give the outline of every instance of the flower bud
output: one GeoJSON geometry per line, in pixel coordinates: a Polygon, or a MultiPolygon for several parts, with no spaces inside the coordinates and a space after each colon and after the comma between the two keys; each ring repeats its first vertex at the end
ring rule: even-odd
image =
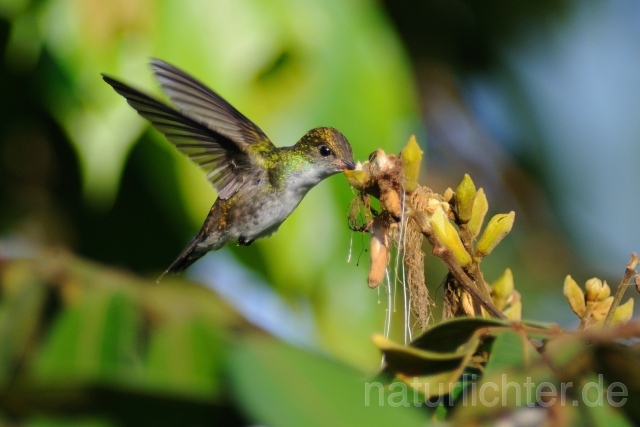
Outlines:
{"type": "Polygon", "coordinates": [[[594,277],[586,281],[585,285],[586,295],[587,301],[598,301],[598,297],[603,289],[603,284],[602,280],[594,277]]]}
{"type": "Polygon", "coordinates": [[[465,174],[455,193],[457,206],[458,218],[462,224],[468,223],[471,217],[474,202],[476,195],[476,187],[469,175],[465,174]]]}
{"type": "Polygon", "coordinates": [[[443,196],[446,202],[450,202],[452,200],[454,193],[453,191],[449,186],[445,191],[443,196]]]}
{"type": "Polygon", "coordinates": [[[597,297],[597,299],[601,301],[605,299],[610,296],[611,292],[611,290],[609,286],[606,281],[603,281],[603,285],[602,288],[597,297]]]}
{"type": "Polygon", "coordinates": [[[399,194],[391,188],[386,189],[386,191],[381,191],[380,200],[383,209],[389,212],[395,219],[400,219],[402,212],[402,205],[399,194]]]}
{"type": "Polygon", "coordinates": [[[422,153],[414,135],[412,135],[406,145],[402,150],[400,154],[402,161],[404,174],[403,177],[403,186],[406,193],[411,193],[417,188],[423,151],[422,153]]]}
{"type": "Polygon", "coordinates": [[[483,222],[486,214],[488,210],[488,202],[484,191],[481,187],[477,192],[474,200],[471,218],[468,223],[467,227],[474,237],[478,235],[482,227],[483,222]]]}
{"type": "Polygon", "coordinates": [[[452,217],[451,205],[447,202],[446,201],[444,202],[440,202],[440,204],[446,215],[450,218],[452,217]]]}
{"type": "Polygon", "coordinates": [[[370,178],[370,173],[368,168],[364,169],[362,163],[358,161],[355,170],[346,170],[343,172],[348,181],[350,186],[358,190],[362,190],[370,178]]]}
{"type": "Polygon", "coordinates": [[[385,276],[386,270],[389,260],[388,235],[388,229],[382,217],[379,216],[374,219],[371,229],[370,256],[371,264],[368,279],[368,286],[373,289],[380,285],[383,281],[385,276]]]}
{"type": "Polygon", "coordinates": [[[491,253],[492,251],[511,230],[515,216],[515,212],[512,211],[507,214],[498,214],[492,217],[485,229],[476,247],[476,253],[479,257],[483,257],[491,253]]]}
{"type": "Polygon", "coordinates": [[[430,219],[431,225],[438,240],[442,240],[446,238],[446,233],[444,227],[444,222],[447,221],[446,215],[439,204],[434,207],[433,213],[430,219]]]}
{"type": "Polygon", "coordinates": [[[393,163],[390,159],[382,149],[377,149],[377,152],[372,153],[373,157],[372,162],[377,166],[380,171],[385,171],[391,169],[393,165],[393,163]]]}
{"type": "Polygon", "coordinates": [[[475,312],[473,301],[471,297],[467,292],[461,291],[460,294],[460,301],[463,312],[467,315],[473,317],[480,314],[475,312]]]}
{"type": "Polygon", "coordinates": [[[582,290],[573,278],[569,275],[567,275],[564,282],[563,293],[569,304],[573,312],[581,318],[584,313],[586,308],[584,292],[582,290]]]}
{"type": "Polygon", "coordinates": [[[492,285],[492,298],[494,303],[499,310],[503,310],[507,303],[507,300],[511,295],[514,289],[514,281],[512,272],[508,267],[504,272],[492,285]]]}
{"type": "Polygon", "coordinates": [[[431,218],[431,223],[435,236],[442,245],[451,252],[460,266],[464,267],[470,264],[471,258],[464,246],[456,229],[449,221],[442,207],[440,205],[435,211],[431,218]]]}
{"type": "Polygon", "coordinates": [[[519,300],[515,302],[508,308],[503,312],[507,319],[513,321],[519,321],[521,320],[521,316],[522,306],[521,300],[519,300]]]}
{"type": "Polygon", "coordinates": [[[425,211],[429,213],[429,214],[433,214],[436,210],[442,207],[442,202],[435,198],[430,198],[432,199],[429,199],[426,208],[425,206],[425,211]]]}
{"type": "Polygon", "coordinates": [[[587,302],[587,307],[591,306],[591,315],[598,323],[602,324],[613,302],[614,297],[609,297],[601,301],[591,302],[587,302]]]}
{"type": "Polygon", "coordinates": [[[633,298],[629,298],[627,302],[623,304],[618,306],[614,312],[611,322],[611,325],[621,324],[625,324],[630,320],[633,314],[634,302],[633,298]]]}

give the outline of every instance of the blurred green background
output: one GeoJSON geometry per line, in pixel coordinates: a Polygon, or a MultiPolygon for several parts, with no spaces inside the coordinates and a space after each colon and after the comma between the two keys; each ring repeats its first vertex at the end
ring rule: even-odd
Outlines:
{"type": "MultiPolygon", "coordinates": [[[[198,230],[216,196],[198,168],[183,157],[99,78],[102,71],[161,97],[147,65],[152,55],[177,65],[212,87],[265,131],[277,145],[290,145],[313,126],[331,126],[340,129],[352,143],[356,159],[364,160],[377,148],[396,153],[414,133],[425,151],[422,182],[438,193],[457,185],[465,172],[488,194],[490,213],[517,211],[515,231],[484,264],[487,281],[494,280],[509,266],[523,297],[523,317],[569,324],[574,321],[560,294],[564,276],[571,273],[580,283],[595,274],[616,284],[631,251],[639,249],[640,230],[637,226],[640,93],[640,5],[630,1],[555,2],[490,0],[439,1],[289,0],[163,1],[141,0],[0,0],[0,208],[0,256],[9,257],[37,256],[49,248],[63,248],[90,259],[155,279],[198,230]]],[[[342,176],[335,176],[313,189],[276,235],[245,248],[231,246],[202,259],[186,274],[215,288],[251,320],[285,338],[319,348],[352,365],[373,370],[380,356],[369,340],[372,333],[384,329],[385,296],[367,288],[368,238],[347,230],[346,208],[353,194],[342,176]]],[[[427,282],[437,303],[444,270],[433,257],[427,257],[427,282]]],[[[402,321],[396,320],[393,335],[402,338],[402,321]]]]}

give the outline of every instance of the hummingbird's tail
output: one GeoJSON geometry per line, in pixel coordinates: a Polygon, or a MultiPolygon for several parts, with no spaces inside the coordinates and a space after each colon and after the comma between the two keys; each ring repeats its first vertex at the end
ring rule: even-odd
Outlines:
{"type": "Polygon", "coordinates": [[[215,202],[207,216],[200,231],[156,281],[159,282],[168,274],[175,275],[183,271],[196,261],[202,257],[209,251],[221,248],[227,242],[216,230],[216,226],[219,222],[220,208],[218,201],[215,202]]]}
{"type": "Polygon", "coordinates": [[[207,253],[210,248],[203,247],[200,245],[202,242],[202,237],[199,233],[187,246],[172,263],[158,278],[155,282],[160,282],[167,274],[174,275],[178,274],[184,270],[207,253]]]}

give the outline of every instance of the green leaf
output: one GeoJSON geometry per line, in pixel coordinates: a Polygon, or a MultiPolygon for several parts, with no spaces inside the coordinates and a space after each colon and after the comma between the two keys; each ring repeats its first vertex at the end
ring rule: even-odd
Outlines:
{"type": "Polygon", "coordinates": [[[85,415],[89,419],[107,418],[125,425],[157,425],[161,424],[210,425],[222,419],[239,425],[241,417],[226,399],[222,374],[227,351],[227,339],[234,332],[253,329],[208,289],[175,279],[167,284],[157,285],[66,256],[53,256],[40,261],[11,261],[0,266],[0,335],[4,340],[0,348],[1,361],[0,370],[11,373],[10,381],[0,386],[0,412],[31,422],[33,415],[56,424],[55,416],[85,415]]]}
{"type": "Polygon", "coordinates": [[[21,359],[25,356],[31,342],[35,337],[46,298],[46,290],[40,281],[23,271],[18,273],[17,277],[13,277],[13,289],[8,289],[8,286],[3,286],[1,295],[3,295],[0,307],[0,388],[4,387],[15,373],[15,369],[21,359]]]}
{"type": "Polygon", "coordinates": [[[535,362],[539,361],[540,357],[538,353],[528,340],[528,337],[523,333],[516,332],[511,330],[506,330],[497,334],[491,348],[491,354],[484,371],[485,375],[488,376],[511,369],[525,368],[535,362]]]}
{"type": "Polygon", "coordinates": [[[67,379],[89,379],[111,381],[118,379],[122,381],[133,381],[140,376],[140,360],[137,351],[137,342],[139,327],[139,316],[136,303],[131,296],[120,292],[109,292],[109,289],[100,289],[93,292],[87,292],[79,303],[62,312],[59,319],[55,322],[34,366],[35,379],[39,381],[54,381],[61,376],[67,379]]]}
{"type": "MultiPolygon", "coordinates": [[[[595,375],[590,375],[585,378],[585,383],[580,391],[579,398],[579,409],[586,422],[592,422],[595,426],[618,427],[628,427],[634,425],[638,425],[637,410],[638,397],[632,390],[626,389],[628,393],[624,396],[620,396],[613,398],[606,393],[611,385],[602,381],[602,378],[595,375]],[[618,408],[611,406],[611,401],[615,404],[622,403],[622,399],[624,399],[625,404],[618,408]],[[625,417],[625,413],[630,416],[629,420],[625,417]]],[[[623,390],[619,387],[616,387],[614,391],[619,392],[623,390]]]]}
{"type": "Polygon", "coordinates": [[[636,347],[632,347],[618,343],[600,343],[592,348],[596,365],[594,372],[602,374],[607,384],[611,385],[616,384],[615,392],[626,391],[626,395],[615,398],[615,403],[620,402],[624,398],[626,403],[618,409],[628,414],[627,415],[636,425],[640,424],[640,353],[636,347]]]}
{"type": "Polygon", "coordinates": [[[205,323],[200,318],[192,318],[185,321],[172,322],[161,326],[155,330],[150,340],[146,370],[146,378],[149,384],[158,388],[183,393],[187,392],[198,395],[219,396],[221,391],[219,382],[221,374],[222,355],[220,350],[224,347],[224,343],[215,331],[215,325],[205,323]]]}
{"type": "Polygon", "coordinates": [[[365,382],[363,374],[316,354],[301,350],[272,339],[253,337],[237,346],[231,354],[230,365],[233,385],[238,400],[255,421],[265,425],[280,426],[304,426],[309,427],[340,426],[351,427],[356,425],[377,426],[399,425],[406,426],[428,426],[428,420],[418,411],[410,407],[410,394],[404,384],[399,383],[399,390],[389,394],[384,393],[384,384],[376,382],[365,382]]]}
{"type": "Polygon", "coordinates": [[[383,352],[388,368],[395,373],[400,373],[405,377],[422,376],[426,376],[438,374],[445,372],[457,371],[467,363],[470,357],[475,351],[480,341],[478,338],[472,339],[462,345],[454,352],[436,352],[419,349],[414,347],[401,345],[388,340],[379,334],[374,337],[374,344],[383,352]]]}
{"type": "Polygon", "coordinates": [[[421,349],[439,352],[452,352],[457,351],[458,347],[468,342],[472,335],[478,330],[483,328],[498,327],[509,327],[511,322],[495,319],[488,319],[477,317],[465,317],[461,318],[457,318],[437,324],[414,339],[409,345],[421,349]]]}

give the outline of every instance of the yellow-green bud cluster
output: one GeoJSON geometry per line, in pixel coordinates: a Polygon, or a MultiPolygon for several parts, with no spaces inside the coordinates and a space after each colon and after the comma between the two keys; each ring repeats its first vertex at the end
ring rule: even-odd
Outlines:
{"type": "Polygon", "coordinates": [[[471,262],[471,258],[462,242],[459,234],[455,227],[451,224],[440,204],[436,209],[431,218],[431,225],[436,237],[441,244],[452,253],[458,264],[464,267],[468,266],[471,262]]]}
{"type": "MultiPolygon", "coordinates": [[[[457,262],[463,267],[468,266],[472,260],[471,254],[479,258],[489,255],[493,250],[510,231],[514,223],[515,213],[501,214],[495,215],[489,222],[477,243],[474,252],[470,249],[471,243],[464,244],[460,233],[449,220],[449,203],[434,200],[434,206],[442,209],[426,210],[427,215],[431,214],[429,221],[437,240],[452,253],[457,262]]],[[[488,208],[488,202],[483,189],[476,190],[475,183],[466,173],[463,179],[454,192],[450,188],[445,191],[444,199],[448,201],[455,201],[456,211],[455,218],[461,229],[466,228],[468,232],[465,236],[472,238],[477,237],[481,230],[488,208]]]]}
{"type": "Polygon", "coordinates": [[[400,154],[403,166],[403,186],[406,193],[410,194],[417,188],[419,175],[423,152],[421,150],[413,134],[406,145],[402,150],[400,154]]]}
{"type": "MultiPolygon", "coordinates": [[[[615,297],[610,296],[611,290],[608,284],[600,279],[596,278],[591,278],[585,282],[585,292],[570,275],[565,278],[563,292],[572,310],[581,320],[581,325],[582,329],[587,329],[591,327],[601,327],[615,297]]],[[[611,325],[627,323],[631,318],[633,313],[634,300],[631,298],[624,304],[620,305],[616,308],[611,321],[611,325]]]]}
{"type": "Polygon", "coordinates": [[[471,218],[474,203],[476,196],[476,189],[475,185],[468,174],[465,174],[462,181],[457,188],[455,193],[457,206],[458,219],[461,224],[465,224],[469,222],[471,218]]]}
{"type": "Polygon", "coordinates": [[[484,190],[481,188],[477,190],[474,200],[471,217],[467,225],[467,229],[471,232],[472,236],[474,237],[478,236],[483,224],[485,216],[488,211],[488,202],[484,190]]]}
{"type": "Polygon", "coordinates": [[[494,304],[498,309],[502,311],[509,320],[517,321],[521,319],[521,311],[522,307],[520,295],[514,288],[514,281],[511,269],[507,268],[504,272],[491,286],[492,290],[491,295],[494,304]]]}
{"type": "Polygon", "coordinates": [[[485,228],[476,246],[476,256],[480,257],[484,257],[490,254],[493,250],[511,230],[515,219],[515,212],[513,211],[507,214],[498,214],[493,216],[485,228]]]}

